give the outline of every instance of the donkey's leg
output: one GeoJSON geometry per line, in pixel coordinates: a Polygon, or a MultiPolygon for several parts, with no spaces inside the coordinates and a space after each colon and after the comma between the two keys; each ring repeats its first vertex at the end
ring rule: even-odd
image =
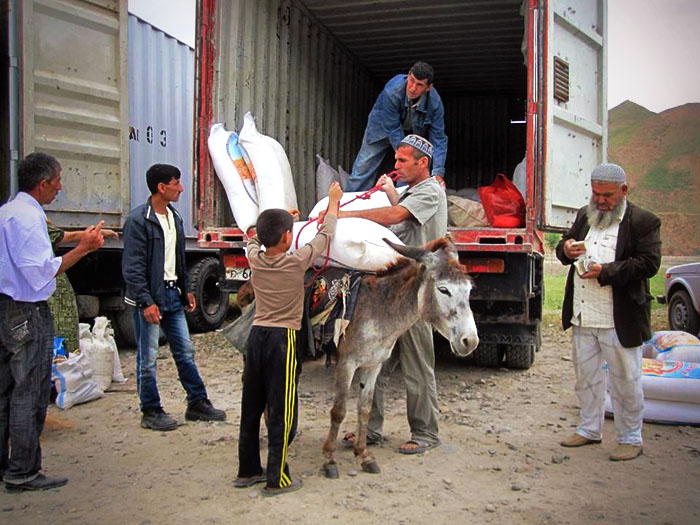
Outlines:
{"type": "Polygon", "coordinates": [[[335,380],[335,395],[334,402],[331,412],[331,422],[329,432],[323,446],[323,451],[327,461],[324,464],[324,470],[326,477],[334,479],[339,477],[335,458],[335,454],[337,447],[337,438],[340,426],[346,414],[346,408],[347,398],[354,371],[347,361],[343,360],[336,363],[335,380]]]}
{"type": "Polygon", "coordinates": [[[363,368],[360,380],[360,393],[358,401],[358,428],[357,435],[354,446],[354,455],[360,459],[363,471],[370,473],[379,473],[380,469],[378,464],[368,449],[366,441],[367,437],[367,427],[371,411],[376,381],[382,365],[380,364],[373,367],[367,368],[363,368]]]}

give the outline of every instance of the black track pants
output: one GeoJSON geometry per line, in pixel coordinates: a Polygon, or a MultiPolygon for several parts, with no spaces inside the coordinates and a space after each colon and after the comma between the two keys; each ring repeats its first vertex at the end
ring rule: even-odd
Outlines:
{"type": "Polygon", "coordinates": [[[253,326],[250,335],[243,377],[243,385],[239,447],[239,477],[250,477],[260,474],[262,470],[259,444],[260,420],[266,406],[268,407],[268,436],[267,487],[288,487],[292,483],[287,462],[288,447],[296,433],[298,416],[297,397],[297,383],[300,370],[297,360],[297,330],[282,328],[253,326]]]}

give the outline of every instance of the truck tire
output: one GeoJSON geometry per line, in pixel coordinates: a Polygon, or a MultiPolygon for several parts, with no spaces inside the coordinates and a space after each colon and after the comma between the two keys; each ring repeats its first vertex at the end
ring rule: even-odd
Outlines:
{"type": "Polygon", "coordinates": [[[508,368],[526,370],[530,368],[534,362],[535,358],[535,345],[508,345],[505,351],[506,364],[508,368]]]}
{"type": "Polygon", "coordinates": [[[217,329],[221,326],[228,310],[229,294],[220,290],[217,284],[220,280],[220,265],[218,259],[214,257],[206,257],[196,262],[189,270],[190,289],[194,293],[197,305],[194,311],[186,313],[190,328],[194,331],[206,332],[217,329]]]}
{"type": "MultiPolygon", "coordinates": [[[[122,310],[111,312],[108,316],[114,331],[114,335],[118,348],[131,348],[135,349],[137,345],[134,327],[133,314],[133,307],[129,306],[125,306],[122,310]]],[[[163,331],[160,329],[158,345],[161,346],[166,344],[167,340],[163,331]]]]}
{"type": "Polygon", "coordinates": [[[477,366],[486,367],[500,367],[503,359],[503,353],[499,345],[494,343],[481,343],[473,353],[474,362],[477,366]]]}
{"type": "Polygon", "coordinates": [[[700,330],[700,318],[694,308],[691,298],[685,290],[679,290],[673,293],[669,301],[668,312],[668,316],[669,326],[671,330],[684,331],[696,336],[700,330]]]}

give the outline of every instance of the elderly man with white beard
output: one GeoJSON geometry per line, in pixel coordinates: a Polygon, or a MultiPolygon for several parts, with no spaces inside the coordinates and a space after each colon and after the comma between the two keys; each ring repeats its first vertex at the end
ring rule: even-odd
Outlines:
{"type": "Polygon", "coordinates": [[[652,297],[649,292],[649,279],[657,273],[661,258],[660,221],[655,215],[636,206],[627,200],[627,183],[625,171],[616,164],[600,164],[591,173],[592,194],[589,204],[580,209],[572,226],[563,236],[556,249],[557,258],[565,265],[571,265],[567,279],[562,314],[563,329],[573,326],[573,360],[576,378],[575,390],[580,404],[580,422],[575,433],[560,443],[566,448],[601,443],[604,418],[606,377],[603,365],[608,364],[611,398],[618,444],[609,456],[612,461],[632,460],[642,454],[642,421],[644,402],[641,381],[642,342],[650,338],[650,311],[652,297]]]}

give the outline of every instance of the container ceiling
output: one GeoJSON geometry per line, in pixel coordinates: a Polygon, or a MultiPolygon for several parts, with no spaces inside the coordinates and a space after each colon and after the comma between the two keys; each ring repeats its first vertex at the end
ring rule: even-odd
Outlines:
{"type": "Polygon", "coordinates": [[[423,60],[431,64],[435,70],[435,84],[442,95],[498,93],[523,95],[526,84],[526,72],[521,51],[524,23],[520,10],[520,0],[302,0],[305,6],[369,71],[381,84],[395,74],[406,72],[415,61],[423,60]]]}

